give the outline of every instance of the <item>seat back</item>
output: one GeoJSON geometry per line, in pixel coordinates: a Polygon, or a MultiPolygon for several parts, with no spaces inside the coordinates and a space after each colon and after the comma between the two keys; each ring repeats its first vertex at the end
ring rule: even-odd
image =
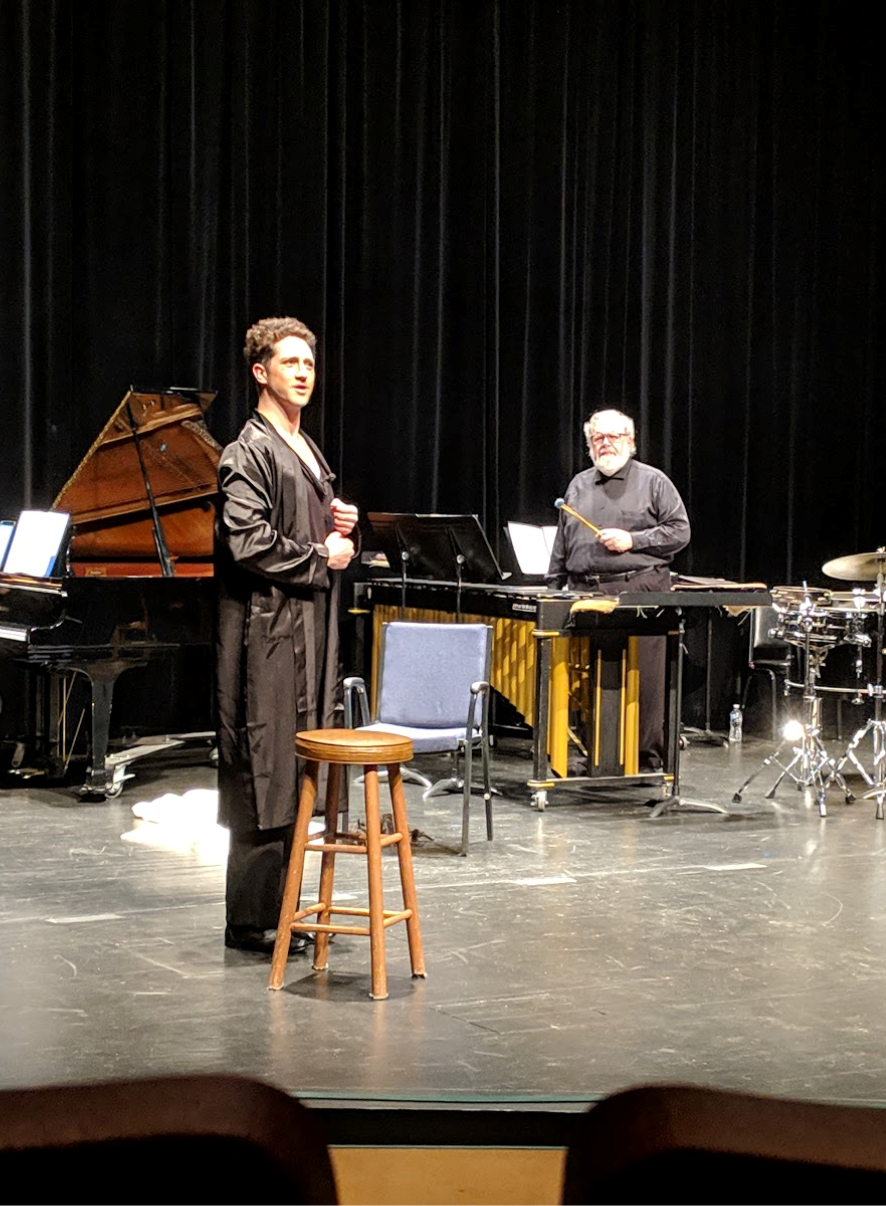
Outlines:
{"type": "Polygon", "coordinates": [[[750,636],[749,665],[753,666],[756,662],[786,662],[790,660],[791,648],[788,642],[772,633],[777,626],[780,618],[777,610],[771,606],[762,606],[752,609],[750,636]]]}
{"type": "Polygon", "coordinates": [[[488,681],[491,667],[492,627],[484,624],[436,623],[392,621],[382,625],[379,680],[376,718],[377,722],[415,727],[448,728],[466,725],[471,685],[477,681],[488,681]]]}
{"type": "Polygon", "coordinates": [[[339,1199],[325,1136],[313,1111],[272,1085],[239,1076],[197,1074],[0,1091],[0,1165],[6,1185],[17,1184],[16,1197],[19,1202],[60,1202],[78,1200],[107,1204],[133,1201],[334,1203],[339,1199]]]}
{"type": "Polygon", "coordinates": [[[622,1203],[653,1201],[696,1203],[715,1201],[753,1202],[880,1201],[886,1191],[886,1112],[880,1108],[791,1100],[685,1085],[651,1085],[623,1090],[603,1099],[578,1120],[569,1141],[561,1202],[567,1204],[595,1202],[622,1203]]]}

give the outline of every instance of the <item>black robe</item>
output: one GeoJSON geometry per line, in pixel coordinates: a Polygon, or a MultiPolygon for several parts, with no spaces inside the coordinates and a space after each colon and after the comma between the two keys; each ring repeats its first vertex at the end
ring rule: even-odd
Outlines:
{"type": "Polygon", "coordinates": [[[283,827],[294,822],[298,785],[294,738],[297,731],[333,726],[341,709],[341,676],[338,631],[339,574],[328,570],[325,538],[334,526],[330,509],[333,476],[315,444],[309,440],[322,472],[319,480],[269,423],[256,410],[235,441],[224,449],[219,464],[219,502],[216,526],[216,572],[217,591],[216,676],[218,743],[219,823],[238,832],[283,827]]]}

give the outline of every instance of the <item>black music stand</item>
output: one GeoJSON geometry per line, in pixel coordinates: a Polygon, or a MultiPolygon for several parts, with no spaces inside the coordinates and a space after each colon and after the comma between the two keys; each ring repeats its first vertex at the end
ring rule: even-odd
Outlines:
{"type": "Polygon", "coordinates": [[[401,608],[406,609],[406,580],[429,580],[437,582],[453,582],[456,586],[456,618],[460,620],[460,602],[463,583],[495,584],[508,577],[501,570],[477,515],[461,515],[385,513],[367,513],[380,549],[385,555],[392,571],[399,573],[401,584],[401,608]]]}

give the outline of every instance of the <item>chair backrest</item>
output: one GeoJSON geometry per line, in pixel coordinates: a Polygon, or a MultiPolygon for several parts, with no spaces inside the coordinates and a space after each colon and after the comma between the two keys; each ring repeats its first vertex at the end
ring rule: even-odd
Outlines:
{"type": "Polygon", "coordinates": [[[695,1203],[714,1201],[881,1201],[886,1190],[886,1109],[800,1101],[685,1085],[651,1085],[623,1090],[603,1099],[578,1120],[569,1140],[562,1196],[562,1203],[668,1201],[695,1203]]]}
{"type": "Polygon", "coordinates": [[[485,624],[433,623],[391,621],[382,626],[379,680],[376,715],[377,722],[417,727],[444,728],[463,726],[467,719],[471,685],[476,681],[488,681],[491,667],[492,627],[485,624]]]}
{"type": "Polygon", "coordinates": [[[82,1200],[98,1203],[141,1201],[334,1203],[338,1198],[327,1142],[314,1112],[272,1085],[233,1075],[191,1075],[0,1091],[0,1170],[7,1185],[17,1184],[16,1200],[25,1203],[82,1200]]]}
{"type": "Polygon", "coordinates": [[[756,661],[768,659],[786,660],[790,653],[790,644],[783,639],[772,634],[780,619],[778,611],[771,605],[752,608],[751,618],[749,661],[752,665],[756,661]]]}

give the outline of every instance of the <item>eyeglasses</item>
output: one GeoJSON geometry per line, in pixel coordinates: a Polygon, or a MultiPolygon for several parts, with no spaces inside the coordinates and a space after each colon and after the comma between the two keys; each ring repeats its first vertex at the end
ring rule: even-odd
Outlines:
{"type": "Polygon", "coordinates": [[[591,437],[591,443],[594,445],[600,445],[607,442],[615,444],[622,440],[630,438],[630,432],[612,433],[607,433],[595,432],[591,437]]]}

